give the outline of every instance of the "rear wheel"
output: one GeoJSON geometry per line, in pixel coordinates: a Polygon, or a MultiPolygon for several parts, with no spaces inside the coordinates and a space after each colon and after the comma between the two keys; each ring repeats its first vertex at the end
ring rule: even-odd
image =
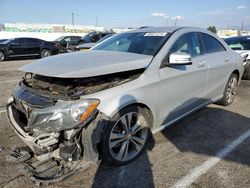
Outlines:
{"type": "Polygon", "coordinates": [[[51,56],[51,51],[47,49],[43,49],[40,54],[41,58],[43,58],[51,56]]]}
{"type": "Polygon", "coordinates": [[[5,55],[1,50],[0,52],[0,61],[4,61],[5,59],[5,55]]]}
{"type": "Polygon", "coordinates": [[[149,129],[148,129],[150,121],[148,115],[142,108],[135,106],[129,106],[118,113],[112,118],[109,124],[104,133],[102,144],[101,144],[103,156],[103,160],[107,163],[111,165],[122,165],[131,162],[137,158],[145,148],[148,139],[149,133],[149,129]]]}
{"type": "Polygon", "coordinates": [[[218,103],[222,105],[227,106],[231,104],[234,100],[235,99],[238,87],[238,79],[239,79],[237,75],[234,72],[230,77],[227,83],[226,87],[224,91],[223,97],[218,103]]]}

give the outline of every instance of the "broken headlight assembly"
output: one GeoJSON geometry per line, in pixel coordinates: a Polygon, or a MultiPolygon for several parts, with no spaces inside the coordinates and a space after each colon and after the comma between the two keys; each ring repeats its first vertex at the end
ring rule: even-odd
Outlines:
{"type": "Polygon", "coordinates": [[[53,106],[41,109],[33,109],[30,115],[29,127],[33,129],[36,129],[47,132],[57,132],[62,130],[66,130],[76,128],[82,125],[88,121],[97,111],[97,108],[100,102],[100,100],[96,99],[78,99],[80,100],[70,101],[62,101],[58,102],[53,106]]]}

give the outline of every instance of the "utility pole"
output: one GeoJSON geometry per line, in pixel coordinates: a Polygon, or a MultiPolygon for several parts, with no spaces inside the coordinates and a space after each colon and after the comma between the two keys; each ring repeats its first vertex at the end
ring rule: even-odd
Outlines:
{"type": "Polygon", "coordinates": [[[72,25],[74,25],[74,13],[72,13],[72,25]]]}
{"type": "Polygon", "coordinates": [[[96,27],[98,27],[98,16],[96,16],[96,27]]]}
{"type": "Polygon", "coordinates": [[[175,25],[174,26],[178,25],[177,24],[177,16],[175,20],[175,25]]]}
{"type": "Polygon", "coordinates": [[[241,32],[244,31],[244,22],[242,20],[241,27],[241,32]]]}

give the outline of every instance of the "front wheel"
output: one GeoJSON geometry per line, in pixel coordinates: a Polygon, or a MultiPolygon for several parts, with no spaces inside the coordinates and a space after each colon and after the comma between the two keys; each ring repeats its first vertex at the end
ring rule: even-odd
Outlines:
{"type": "Polygon", "coordinates": [[[43,49],[41,52],[40,56],[42,57],[40,58],[43,58],[51,56],[51,51],[47,49],[43,49]]]}
{"type": "Polygon", "coordinates": [[[0,52],[0,61],[4,61],[5,59],[5,55],[1,50],[0,52]]]}
{"type": "Polygon", "coordinates": [[[224,89],[223,97],[218,103],[222,105],[227,106],[231,104],[234,100],[235,99],[238,87],[238,83],[239,77],[234,73],[232,73],[227,83],[225,90],[224,89]]]}
{"type": "Polygon", "coordinates": [[[135,106],[129,106],[118,113],[112,118],[109,124],[104,133],[103,140],[101,146],[102,148],[103,160],[107,163],[111,165],[122,165],[131,162],[137,158],[145,148],[148,139],[149,133],[149,125],[150,121],[148,115],[142,108],[135,106]]]}

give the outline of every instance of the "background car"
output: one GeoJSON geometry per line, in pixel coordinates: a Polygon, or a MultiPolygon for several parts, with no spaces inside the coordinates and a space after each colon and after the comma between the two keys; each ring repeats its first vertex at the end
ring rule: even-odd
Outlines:
{"type": "Polygon", "coordinates": [[[11,58],[23,57],[32,56],[37,56],[43,58],[52,55],[58,54],[58,48],[54,42],[50,42],[35,38],[13,38],[15,39],[11,39],[0,41],[0,61],[11,58]]]}
{"type": "MultiPolygon", "coordinates": [[[[81,44],[75,47],[73,51],[87,50],[91,48],[97,44],[101,42],[114,35],[115,34],[110,34],[106,35],[106,36],[102,38],[98,41],[96,43],[92,42],[93,43],[87,43],[81,44]]],[[[69,52],[71,52],[70,50],[69,52]]]]}
{"type": "Polygon", "coordinates": [[[242,57],[245,57],[246,60],[244,64],[245,69],[244,73],[243,78],[244,79],[250,80],[250,36],[240,36],[236,37],[231,37],[223,40],[228,44],[230,48],[234,50],[240,54],[241,54],[242,57]]]}
{"type": "Polygon", "coordinates": [[[83,37],[79,36],[62,36],[58,38],[54,41],[59,48],[59,52],[62,53],[68,52],[67,51],[66,49],[70,42],[71,43],[76,43],[83,37]]]}
{"type": "MultiPolygon", "coordinates": [[[[108,33],[98,32],[90,32],[90,33],[81,38],[79,41],[73,41],[68,44],[67,49],[68,52],[72,52],[74,51],[76,46],[78,46],[82,44],[91,43],[95,43],[97,42],[102,38],[108,35],[112,34],[114,33],[110,33],[106,32],[108,33]]],[[[95,45],[90,45],[91,47],[95,45]]]]}

